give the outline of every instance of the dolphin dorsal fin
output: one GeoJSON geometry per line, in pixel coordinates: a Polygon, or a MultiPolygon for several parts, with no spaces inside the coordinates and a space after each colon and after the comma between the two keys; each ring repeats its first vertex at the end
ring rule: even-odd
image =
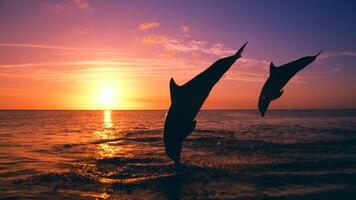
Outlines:
{"type": "Polygon", "coordinates": [[[271,62],[270,65],[270,75],[274,74],[276,70],[277,67],[272,63],[274,62],[271,62]]]}
{"type": "Polygon", "coordinates": [[[170,89],[170,93],[171,101],[172,101],[176,98],[178,89],[179,87],[175,82],[173,78],[170,79],[170,85],[169,83],[170,89]]]}

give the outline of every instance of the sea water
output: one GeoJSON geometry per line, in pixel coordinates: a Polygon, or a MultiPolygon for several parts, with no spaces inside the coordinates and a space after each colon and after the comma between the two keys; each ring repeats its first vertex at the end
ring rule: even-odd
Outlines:
{"type": "Polygon", "coordinates": [[[182,166],[177,168],[165,154],[162,138],[162,130],[166,111],[0,111],[0,198],[19,199],[204,199],[356,199],[356,110],[270,110],[263,119],[257,111],[201,111],[197,118],[196,130],[184,141],[182,156],[182,166]]]}

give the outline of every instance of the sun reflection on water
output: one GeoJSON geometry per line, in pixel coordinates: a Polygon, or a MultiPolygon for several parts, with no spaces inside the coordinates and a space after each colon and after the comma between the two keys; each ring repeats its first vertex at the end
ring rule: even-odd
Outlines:
{"type": "Polygon", "coordinates": [[[104,117],[103,121],[104,123],[104,127],[108,129],[112,128],[113,126],[111,115],[111,110],[105,110],[104,113],[104,117]]]}
{"type": "MultiPolygon", "coordinates": [[[[127,134],[125,130],[125,126],[121,123],[115,124],[112,115],[113,112],[109,110],[104,110],[106,111],[102,111],[102,126],[96,131],[92,133],[96,136],[95,149],[95,157],[96,163],[93,169],[89,174],[94,173],[94,177],[102,183],[121,183],[132,182],[136,181],[136,179],[129,178],[131,179],[126,180],[126,178],[120,179],[110,177],[115,173],[115,163],[125,162],[125,159],[136,157],[132,150],[137,146],[130,144],[125,141],[127,134]],[[118,130],[118,127],[122,127],[122,129],[118,130]]],[[[102,199],[107,198],[106,194],[103,194],[102,199]]],[[[137,182],[142,179],[137,179],[137,182]]]]}
{"type": "MultiPolygon", "coordinates": [[[[113,132],[112,112],[110,110],[107,110],[103,111],[103,125],[104,129],[103,130],[99,130],[94,133],[98,138],[100,140],[113,140],[117,137],[115,137],[115,132],[113,132]]],[[[116,144],[121,141],[110,141],[106,142],[104,141],[101,143],[99,143],[97,148],[99,157],[103,158],[103,157],[107,158],[108,157],[114,157],[120,149],[120,147],[115,145],[116,144]]]]}

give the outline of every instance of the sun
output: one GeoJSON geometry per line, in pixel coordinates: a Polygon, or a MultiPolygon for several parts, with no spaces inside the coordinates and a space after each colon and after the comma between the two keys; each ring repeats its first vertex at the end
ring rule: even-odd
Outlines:
{"type": "Polygon", "coordinates": [[[110,109],[115,103],[115,93],[113,89],[111,88],[102,88],[100,91],[99,101],[100,99],[100,105],[106,109],[110,109]]]}

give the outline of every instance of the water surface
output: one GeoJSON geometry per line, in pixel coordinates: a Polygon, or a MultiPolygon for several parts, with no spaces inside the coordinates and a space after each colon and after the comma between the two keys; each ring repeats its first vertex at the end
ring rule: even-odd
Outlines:
{"type": "Polygon", "coordinates": [[[162,140],[162,130],[165,111],[0,111],[0,198],[23,199],[147,199],[189,199],[193,198],[210,199],[356,199],[356,110],[300,110],[298,111],[268,111],[266,118],[260,118],[258,111],[202,111],[198,116],[196,130],[188,138],[184,144],[182,155],[183,166],[177,169],[165,155],[162,140]]]}

